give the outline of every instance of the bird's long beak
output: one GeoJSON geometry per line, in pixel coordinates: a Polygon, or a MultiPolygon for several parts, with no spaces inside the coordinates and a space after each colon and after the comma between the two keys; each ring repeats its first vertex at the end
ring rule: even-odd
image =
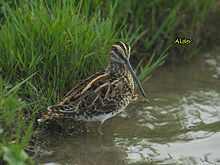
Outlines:
{"type": "Polygon", "coordinates": [[[137,77],[131,65],[130,64],[129,60],[128,59],[124,59],[125,61],[125,63],[132,75],[134,79],[137,83],[140,90],[143,96],[146,97],[146,95],[137,77]]]}

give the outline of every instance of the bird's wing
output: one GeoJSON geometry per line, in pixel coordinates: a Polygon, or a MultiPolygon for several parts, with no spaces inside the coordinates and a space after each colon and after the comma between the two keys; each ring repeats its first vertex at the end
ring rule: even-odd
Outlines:
{"type": "Polygon", "coordinates": [[[97,72],[97,73],[86,79],[74,87],[71,91],[66,94],[60,103],[47,107],[50,112],[69,114],[76,114],[89,113],[92,108],[94,111],[94,105],[96,109],[102,109],[103,106],[105,106],[104,100],[110,97],[108,96],[110,95],[114,95],[114,91],[117,87],[118,79],[113,77],[110,73],[105,70],[103,71],[97,72]]]}

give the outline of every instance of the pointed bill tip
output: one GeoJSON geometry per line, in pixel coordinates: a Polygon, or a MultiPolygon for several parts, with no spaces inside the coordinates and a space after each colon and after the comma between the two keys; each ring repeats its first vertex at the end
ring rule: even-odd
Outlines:
{"type": "Polygon", "coordinates": [[[130,64],[129,60],[127,59],[125,59],[125,63],[132,75],[135,81],[136,81],[139,88],[143,96],[146,97],[146,95],[137,77],[133,69],[130,64]]]}

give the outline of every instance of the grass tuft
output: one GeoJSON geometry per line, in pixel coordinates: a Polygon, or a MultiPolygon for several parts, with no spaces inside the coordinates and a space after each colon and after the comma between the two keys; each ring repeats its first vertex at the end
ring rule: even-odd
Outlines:
{"type": "Polygon", "coordinates": [[[116,41],[121,40],[136,48],[137,56],[142,53],[144,57],[148,56],[148,62],[145,66],[144,60],[140,60],[135,70],[141,72],[139,79],[143,82],[147,81],[150,77],[150,73],[164,62],[165,58],[169,59],[168,54],[176,55],[176,59],[191,58],[206,44],[205,39],[210,38],[212,32],[206,29],[210,13],[217,17],[219,10],[213,10],[218,4],[217,0],[210,1],[204,0],[197,1],[193,0],[166,1],[158,0],[136,1],[126,0],[122,1],[116,0],[112,1],[90,0],[86,1],[78,0],[62,0],[57,1],[49,0],[21,0],[17,1],[13,0],[4,0],[0,2],[0,157],[9,164],[18,163],[23,164],[28,163],[33,164],[23,149],[32,136],[33,124],[35,120],[35,114],[39,115],[38,111],[43,110],[42,113],[46,113],[45,107],[59,101],[64,94],[73,87],[76,82],[106,67],[109,57],[110,45],[116,41]],[[193,44],[188,46],[172,46],[174,41],[178,38],[187,38],[193,40],[193,44]]]}

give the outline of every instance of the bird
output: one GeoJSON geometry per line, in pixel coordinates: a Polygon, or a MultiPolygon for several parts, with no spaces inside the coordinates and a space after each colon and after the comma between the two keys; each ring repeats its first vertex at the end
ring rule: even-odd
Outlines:
{"type": "Polygon", "coordinates": [[[58,104],[55,104],[48,107],[48,114],[39,119],[38,118],[38,122],[43,122],[46,120],[56,118],[71,118],[76,121],[91,122],[101,122],[97,130],[97,134],[103,135],[102,130],[102,125],[106,120],[115,116],[124,110],[128,105],[131,101],[134,94],[134,80],[135,80],[143,96],[146,97],[146,95],[131,65],[129,61],[130,58],[131,48],[129,45],[122,41],[118,41],[112,44],[112,49],[110,52],[110,59],[106,69],[104,69],[96,73],[77,84],[73,89],[68,92],[58,104]]]}

